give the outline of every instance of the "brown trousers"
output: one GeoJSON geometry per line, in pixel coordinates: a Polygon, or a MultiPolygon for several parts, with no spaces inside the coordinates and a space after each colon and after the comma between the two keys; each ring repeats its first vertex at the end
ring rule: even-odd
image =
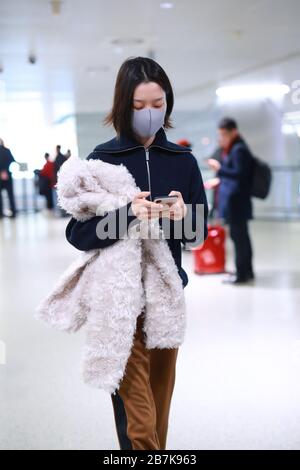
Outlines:
{"type": "Polygon", "coordinates": [[[178,348],[168,349],[146,349],[144,334],[142,328],[144,316],[143,312],[138,316],[133,346],[126,367],[124,376],[115,395],[111,395],[118,438],[121,449],[148,450],[166,449],[166,444],[170,406],[175,380],[176,363],[178,348]]]}

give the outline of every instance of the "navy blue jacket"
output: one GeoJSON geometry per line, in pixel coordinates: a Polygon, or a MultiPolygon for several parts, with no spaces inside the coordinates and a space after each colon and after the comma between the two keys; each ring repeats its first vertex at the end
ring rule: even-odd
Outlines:
{"type": "Polygon", "coordinates": [[[253,160],[252,155],[245,141],[239,136],[234,142],[226,158],[222,160],[221,167],[217,174],[221,181],[218,196],[218,208],[219,216],[229,223],[238,223],[253,218],[253,211],[251,197],[251,181],[253,170],[253,160]]]}
{"type": "MultiPolygon", "coordinates": [[[[138,187],[143,191],[150,191],[149,200],[153,200],[157,196],[168,195],[170,191],[175,190],[180,191],[186,204],[190,204],[188,215],[193,225],[193,230],[196,231],[196,204],[204,204],[204,216],[202,220],[204,240],[207,236],[207,220],[208,206],[200,170],[196,159],[189,148],[178,145],[167,140],[165,130],[161,127],[157,133],[153,142],[148,148],[149,152],[149,174],[147,168],[145,147],[139,142],[125,135],[121,135],[119,139],[116,137],[95,147],[94,151],[86,159],[100,159],[105,162],[118,165],[123,163],[133,176],[138,187]]],[[[66,228],[66,236],[68,241],[79,250],[85,251],[98,248],[103,248],[113,244],[124,234],[118,224],[119,216],[123,210],[130,213],[131,201],[125,206],[101,216],[96,216],[84,222],[71,218],[66,228]],[[96,232],[97,223],[105,217],[116,217],[118,238],[98,239],[96,232]]],[[[189,281],[186,273],[181,266],[181,242],[186,243],[198,240],[197,236],[191,239],[186,239],[183,233],[182,239],[174,238],[175,225],[183,221],[170,221],[170,237],[166,238],[178,269],[184,288],[189,281]]],[[[138,218],[132,213],[127,218],[128,224],[138,218]]],[[[160,225],[163,229],[162,219],[159,219],[160,225]]]]}

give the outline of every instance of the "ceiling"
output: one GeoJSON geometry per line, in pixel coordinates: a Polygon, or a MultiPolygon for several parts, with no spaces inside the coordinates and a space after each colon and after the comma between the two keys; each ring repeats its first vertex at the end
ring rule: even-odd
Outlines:
{"type": "Polygon", "coordinates": [[[44,106],[50,110],[56,109],[58,113],[106,111],[110,107],[116,74],[121,64],[127,57],[136,55],[151,56],[161,64],[171,79],[175,92],[177,109],[198,109],[214,98],[215,88],[221,84],[237,82],[241,83],[274,81],[290,84],[300,77],[300,0],[174,0],[173,8],[161,9],[159,0],[63,0],[60,15],[53,15],[51,2],[47,0],[0,0],[0,62],[1,68],[2,100],[30,100],[39,97],[43,100],[44,106]],[[36,59],[36,63],[31,65],[27,59],[31,53],[36,59]]]}

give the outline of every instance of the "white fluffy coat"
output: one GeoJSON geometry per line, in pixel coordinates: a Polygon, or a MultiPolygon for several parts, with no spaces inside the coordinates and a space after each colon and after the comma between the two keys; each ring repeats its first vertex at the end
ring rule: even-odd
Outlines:
{"type": "MultiPolygon", "coordinates": [[[[146,336],[146,348],[174,348],[183,343],[186,327],[186,313],[184,291],[176,265],[157,219],[149,221],[143,221],[129,229],[127,238],[120,239],[109,247],[82,252],[60,277],[49,294],[41,302],[37,308],[35,316],[55,328],[68,332],[75,332],[85,324],[86,328],[86,337],[81,366],[84,383],[114,393],[119,388],[132,347],[137,317],[141,312],[145,312],[144,332],[146,336]],[[152,238],[146,238],[152,229],[152,238]]],[[[115,165],[98,160],[82,160],[77,157],[70,157],[59,170],[57,184],[58,204],[76,219],[82,221],[125,205],[140,191],[132,175],[123,164],[115,165]]]]}

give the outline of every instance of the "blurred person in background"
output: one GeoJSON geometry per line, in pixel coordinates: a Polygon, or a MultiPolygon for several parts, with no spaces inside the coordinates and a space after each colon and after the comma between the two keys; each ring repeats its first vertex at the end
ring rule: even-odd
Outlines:
{"type": "Polygon", "coordinates": [[[39,176],[40,174],[40,184],[43,188],[42,193],[46,199],[47,209],[52,210],[54,209],[53,189],[56,183],[55,164],[52,160],[51,162],[49,153],[45,153],[46,163],[40,171],[39,176]]]}
{"type": "Polygon", "coordinates": [[[72,150],[68,149],[65,155],[66,160],[67,159],[71,157],[71,151],[72,150]]]}
{"type": "MultiPolygon", "coordinates": [[[[212,189],[213,191],[212,204],[209,214],[209,219],[217,220],[219,217],[218,206],[219,188],[219,184],[220,180],[218,179],[213,179],[206,181],[204,185],[206,189],[212,189]]],[[[213,159],[218,161],[221,163],[222,160],[223,150],[221,147],[217,147],[213,153],[209,158],[204,159],[207,163],[209,159],[213,159]]]]}
{"type": "Polygon", "coordinates": [[[218,209],[219,217],[223,219],[229,226],[230,236],[234,244],[235,255],[236,272],[223,282],[235,285],[243,284],[253,280],[254,276],[252,261],[253,253],[248,227],[248,221],[253,218],[253,211],[251,197],[251,185],[253,170],[253,160],[251,152],[245,141],[240,135],[236,121],[228,117],[224,117],[220,122],[218,128],[218,135],[219,145],[223,150],[221,162],[213,158],[207,160],[208,164],[212,169],[216,171],[216,177],[206,183],[206,187],[214,188],[219,185],[218,198],[218,209]]]}
{"type": "Polygon", "coordinates": [[[17,213],[16,209],[14,193],[13,188],[13,181],[12,174],[10,170],[10,165],[14,162],[16,162],[10,150],[6,148],[2,139],[0,139],[0,218],[3,218],[3,211],[2,190],[4,189],[7,191],[11,213],[11,217],[15,218],[17,213]]]}
{"type": "Polygon", "coordinates": [[[59,170],[63,164],[67,159],[67,158],[61,151],[61,147],[62,146],[58,145],[56,147],[55,159],[54,161],[55,175],[57,179],[57,174],[59,170]]]}

